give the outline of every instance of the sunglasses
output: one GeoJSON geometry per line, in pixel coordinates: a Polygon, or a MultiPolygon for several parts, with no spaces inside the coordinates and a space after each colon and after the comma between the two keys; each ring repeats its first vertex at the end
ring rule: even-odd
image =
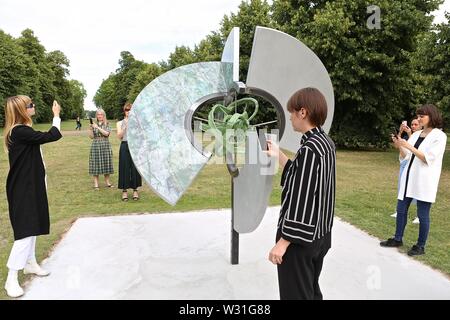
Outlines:
{"type": "Polygon", "coordinates": [[[126,109],[123,111],[127,112],[131,110],[132,109],[126,109]]]}
{"type": "Polygon", "coordinates": [[[29,109],[35,108],[35,104],[31,102],[26,108],[29,109]]]}

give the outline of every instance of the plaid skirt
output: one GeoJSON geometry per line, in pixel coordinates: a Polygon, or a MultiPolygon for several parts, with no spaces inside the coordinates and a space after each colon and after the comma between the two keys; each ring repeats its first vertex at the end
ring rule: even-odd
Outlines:
{"type": "Polygon", "coordinates": [[[91,175],[114,174],[113,166],[112,155],[112,150],[111,145],[108,139],[104,138],[95,138],[91,146],[89,162],[89,174],[91,175]]]}

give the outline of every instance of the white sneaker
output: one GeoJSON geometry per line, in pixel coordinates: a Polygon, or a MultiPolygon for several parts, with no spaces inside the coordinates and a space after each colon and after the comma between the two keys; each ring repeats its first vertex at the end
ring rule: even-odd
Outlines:
{"type": "Polygon", "coordinates": [[[31,262],[27,262],[27,263],[24,269],[24,274],[34,274],[42,277],[47,276],[51,273],[50,272],[40,267],[38,263],[35,261],[31,262]]]}
{"type": "Polygon", "coordinates": [[[5,287],[4,287],[6,291],[8,296],[12,298],[16,298],[22,296],[24,293],[24,291],[17,281],[8,281],[5,283],[5,287]]]}
{"type": "Polygon", "coordinates": [[[417,217],[411,222],[414,224],[420,224],[420,221],[418,217],[417,217]]]}
{"type": "Polygon", "coordinates": [[[389,216],[396,218],[397,216],[397,212],[396,212],[393,214],[389,216]]]}

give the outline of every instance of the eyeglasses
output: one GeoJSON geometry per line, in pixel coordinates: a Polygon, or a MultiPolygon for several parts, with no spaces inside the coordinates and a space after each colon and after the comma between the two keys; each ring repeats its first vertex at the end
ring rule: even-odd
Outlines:
{"type": "Polygon", "coordinates": [[[35,108],[35,104],[31,102],[26,108],[29,109],[35,108]]]}

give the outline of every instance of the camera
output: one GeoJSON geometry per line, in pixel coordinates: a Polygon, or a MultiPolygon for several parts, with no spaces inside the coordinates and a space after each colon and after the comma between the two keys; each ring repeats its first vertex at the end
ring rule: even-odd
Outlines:
{"type": "Polygon", "coordinates": [[[93,122],[92,118],[89,118],[90,123],[92,126],[93,122]]]}

